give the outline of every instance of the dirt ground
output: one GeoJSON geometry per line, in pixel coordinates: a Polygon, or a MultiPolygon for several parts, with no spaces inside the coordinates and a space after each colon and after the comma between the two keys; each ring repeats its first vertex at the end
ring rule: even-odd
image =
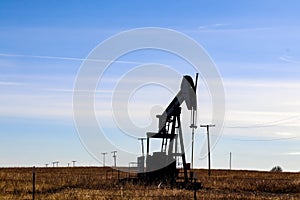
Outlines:
{"type": "MultiPolygon", "coordinates": [[[[185,189],[171,188],[167,186],[158,187],[157,185],[147,186],[140,184],[134,184],[130,183],[122,184],[117,180],[130,176],[127,173],[114,171],[110,168],[96,167],[65,167],[57,168],[47,167],[49,168],[37,168],[34,170],[35,174],[35,199],[63,200],[68,199],[76,200],[95,199],[194,199],[194,191],[185,189]]],[[[197,199],[274,199],[300,199],[300,173],[274,172],[268,172],[237,170],[213,170],[209,178],[206,170],[199,169],[195,170],[198,180],[204,187],[196,192],[197,199]]],[[[0,200],[15,199],[32,199],[33,183],[33,168],[0,168],[0,200]]]]}

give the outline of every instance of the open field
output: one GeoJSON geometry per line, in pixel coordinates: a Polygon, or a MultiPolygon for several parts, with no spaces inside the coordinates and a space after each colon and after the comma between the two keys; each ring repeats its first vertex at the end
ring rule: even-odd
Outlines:
{"type": "MultiPolygon", "coordinates": [[[[193,199],[193,191],[167,188],[162,188],[158,189],[157,186],[148,186],[127,184],[123,185],[118,183],[117,177],[122,178],[129,175],[123,172],[118,173],[114,170],[113,174],[111,168],[91,167],[70,167],[54,168],[50,167],[48,168],[36,168],[35,199],[47,199],[52,200],[57,199],[61,200],[70,199],[74,200],[78,199],[82,200],[89,199],[170,199],[193,199]]],[[[203,183],[204,188],[197,191],[197,199],[300,199],[300,173],[291,173],[283,172],[279,173],[273,172],[269,172],[225,170],[212,170],[212,177],[207,177],[207,170],[196,170],[198,180],[203,183]]],[[[32,199],[32,168],[0,168],[0,200],[5,199],[32,199]]]]}

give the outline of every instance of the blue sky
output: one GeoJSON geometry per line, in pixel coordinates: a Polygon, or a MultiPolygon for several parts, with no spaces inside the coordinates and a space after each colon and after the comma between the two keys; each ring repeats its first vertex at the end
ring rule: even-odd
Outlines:
{"type": "MultiPolygon", "coordinates": [[[[140,1],[69,1],[58,2],[23,1],[0,1],[0,89],[1,93],[0,106],[0,166],[40,166],[58,160],[64,165],[76,159],[80,165],[101,165],[85,149],[79,140],[73,120],[72,101],[72,91],[74,82],[82,61],[96,45],[115,34],[132,28],[149,27],[169,28],[184,33],[201,44],[214,61],[223,79],[226,97],[226,119],[223,134],[213,151],[212,166],[216,168],[228,168],[229,151],[233,153],[233,168],[268,170],[275,165],[281,165],[284,170],[299,171],[300,141],[300,105],[299,101],[300,77],[300,46],[299,1],[192,1],[188,3],[184,1],[152,1],[147,3],[140,1]]],[[[182,74],[193,74],[187,63],[171,55],[161,52],[144,50],[124,56],[119,60],[145,63],[155,62],[171,66],[182,74]]],[[[105,74],[105,81],[99,90],[108,92],[96,95],[97,116],[106,118],[102,109],[110,103],[111,92],[120,77],[135,66],[133,63],[115,63],[105,74]]],[[[148,87],[149,91],[158,91],[162,93],[159,98],[153,97],[144,102],[142,96],[152,96],[144,90],[136,94],[135,102],[139,109],[146,109],[145,115],[135,109],[133,103],[130,108],[131,117],[143,125],[149,123],[150,112],[153,104],[160,104],[164,107],[173,96],[156,88],[148,87]]],[[[206,123],[206,116],[210,114],[208,92],[199,93],[200,102],[199,107],[199,123],[206,123]]],[[[197,146],[201,146],[205,140],[204,130],[196,129],[197,146]]],[[[197,167],[206,167],[206,158],[196,154],[195,163],[197,167]]],[[[135,158],[120,155],[119,161],[122,165],[126,165],[135,158]]],[[[139,141],[128,141],[128,146],[132,146],[132,151],[140,151],[139,141]]],[[[111,124],[107,124],[106,130],[108,135],[119,131],[111,124]]],[[[112,159],[108,158],[106,163],[111,165],[112,159]]],[[[113,150],[104,148],[100,150],[109,152],[113,150]]],[[[100,153],[95,157],[100,158],[100,153]]]]}

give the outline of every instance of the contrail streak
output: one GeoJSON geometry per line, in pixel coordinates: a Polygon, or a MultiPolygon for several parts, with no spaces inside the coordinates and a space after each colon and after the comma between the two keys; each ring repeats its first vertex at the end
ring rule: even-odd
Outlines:
{"type": "Polygon", "coordinates": [[[33,55],[15,54],[0,53],[0,56],[5,57],[16,57],[33,58],[46,59],[59,60],[63,60],[80,61],[84,61],[101,62],[110,62],[122,64],[137,64],[139,65],[144,64],[146,63],[131,61],[113,61],[109,60],[93,59],[78,58],[74,57],[68,57],[50,56],[33,55]]]}

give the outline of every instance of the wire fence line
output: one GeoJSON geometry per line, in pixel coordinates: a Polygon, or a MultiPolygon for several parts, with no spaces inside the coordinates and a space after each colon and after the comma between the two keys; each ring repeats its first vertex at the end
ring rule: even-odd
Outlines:
{"type": "MultiPolygon", "coordinates": [[[[43,199],[43,197],[51,195],[58,195],[61,193],[68,194],[68,193],[72,194],[72,190],[80,190],[80,196],[88,196],[92,193],[101,199],[130,199],[135,198],[139,199],[143,198],[152,199],[158,199],[162,197],[166,199],[173,199],[183,195],[178,192],[174,193],[170,192],[170,188],[165,188],[161,189],[156,186],[152,186],[134,185],[130,183],[127,184],[121,183],[121,180],[136,177],[135,173],[124,172],[112,169],[104,170],[95,173],[91,171],[91,173],[77,171],[73,172],[67,171],[72,169],[58,168],[54,168],[42,169],[36,168],[32,170],[27,169],[22,171],[16,170],[17,172],[10,171],[0,173],[0,198],[4,194],[10,196],[12,200],[19,196],[23,199],[43,199]],[[34,182],[31,175],[35,175],[34,182]],[[5,186],[2,186],[1,183],[5,183],[5,186]],[[35,187],[35,191],[31,189],[35,187]]],[[[189,197],[187,193],[183,194],[188,199],[189,197]]]]}
{"type": "MultiPolygon", "coordinates": [[[[62,167],[58,168],[35,168],[35,198],[38,199],[173,199],[194,199],[194,195],[193,191],[184,189],[172,188],[167,185],[162,185],[159,187],[156,185],[151,185],[135,184],[128,182],[127,183],[120,181],[129,177],[135,177],[137,174],[130,174],[113,169],[91,168],[71,167],[67,168],[62,167]]],[[[236,171],[213,171],[212,176],[208,177],[206,171],[200,170],[197,173],[198,180],[203,183],[204,187],[196,192],[196,196],[200,199],[237,198],[235,197],[248,198],[256,198],[256,195],[264,195],[267,193],[270,195],[295,195],[300,198],[300,177],[299,173],[285,173],[285,174],[266,172],[256,172],[236,171]]],[[[29,168],[25,169],[0,169],[0,199],[32,199],[33,192],[32,181],[33,170],[29,168]]]]}

